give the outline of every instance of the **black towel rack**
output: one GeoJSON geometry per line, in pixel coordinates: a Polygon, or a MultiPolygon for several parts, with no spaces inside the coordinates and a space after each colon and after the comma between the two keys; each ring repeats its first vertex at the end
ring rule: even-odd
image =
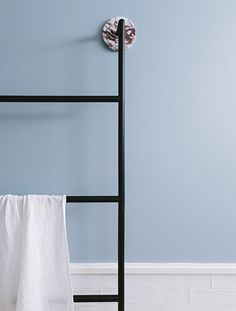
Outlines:
{"type": "Polygon", "coordinates": [[[34,103],[43,102],[72,102],[76,103],[81,102],[117,102],[118,104],[118,196],[67,196],[67,203],[90,203],[97,202],[118,203],[118,294],[114,295],[74,295],[73,298],[75,303],[86,302],[118,302],[118,311],[124,311],[124,301],[125,291],[124,282],[125,242],[125,113],[124,109],[125,105],[125,87],[124,83],[125,73],[125,20],[121,18],[119,21],[117,30],[118,42],[118,96],[60,96],[28,95],[0,95],[0,102],[30,102],[34,103]]]}

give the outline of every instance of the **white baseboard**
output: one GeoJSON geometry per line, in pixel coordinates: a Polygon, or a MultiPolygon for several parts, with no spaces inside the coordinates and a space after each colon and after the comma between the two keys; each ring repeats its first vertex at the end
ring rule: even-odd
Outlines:
{"type": "MultiPolygon", "coordinates": [[[[125,270],[125,285],[126,311],[236,311],[236,264],[232,263],[127,263],[125,270]]],[[[113,263],[72,263],[70,266],[74,291],[75,294],[117,294],[117,264],[113,263]]],[[[83,304],[76,304],[75,308],[79,311],[117,311],[117,303],[85,303],[83,304]]]]}
{"type": "MultiPolygon", "coordinates": [[[[128,274],[236,274],[236,263],[125,263],[125,273],[128,274]]],[[[70,263],[70,269],[72,274],[117,274],[117,263],[70,263]]]]}

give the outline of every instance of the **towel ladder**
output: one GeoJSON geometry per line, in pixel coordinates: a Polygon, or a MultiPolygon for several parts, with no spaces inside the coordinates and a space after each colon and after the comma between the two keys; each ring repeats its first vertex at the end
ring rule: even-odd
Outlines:
{"type": "Polygon", "coordinates": [[[124,254],[125,248],[125,121],[124,114],[125,116],[124,107],[125,103],[124,88],[124,82],[125,72],[124,63],[125,41],[125,20],[121,18],[119,21],[117,30],[118,42],[118,96],[60,96],[28,95],[0,95],[0,102],[29,102],[33,103],[46,102],[68,102],[72,103],[85,102],[118,102],[118,196],[67,196],[67,203],[90,203],[97,202],[118,203],[118,295],[74,295],[73,298],[75,303],[86,302],[118,302],[118,311],[124,311],[124,297],[125,293],[124,282],[124,264],[125,258],[124,254]]]}

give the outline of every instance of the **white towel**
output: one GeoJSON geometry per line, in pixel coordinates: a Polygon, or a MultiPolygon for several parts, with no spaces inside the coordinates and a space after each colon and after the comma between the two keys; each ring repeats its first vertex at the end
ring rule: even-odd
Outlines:
{"type": "Polygon", "coordinates": [[[72,288],[69,270],[69,256],[66,233],[65,214],[65,210],[66,196],[30,195],[22,196],[8,195],[2,195],[0,198],[0,311],[73,311],[73,301],[72,288]]]}

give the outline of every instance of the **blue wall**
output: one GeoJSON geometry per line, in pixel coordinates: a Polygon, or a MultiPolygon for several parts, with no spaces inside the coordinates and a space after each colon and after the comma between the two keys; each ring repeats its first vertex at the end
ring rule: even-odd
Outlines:
{"type": "MultiPolygon", "coordinates": [[[[100,33],[103,22],[111,16],[122,15],[131,18],[137,26],[137,42],[127,53],[126,74],[127,79],[126,134],[127,188],[126,255],[127,261],[207,262],[236,261],[236,193],[235,189],[236,165],[236,2],[232,0],[172,0],[127,1],[87,0],[68,1],[54,0],[0,0],[0,94],[115,94],[117,85],[117,54],[109,51],[102,43],[100,33]]],[[[13,194],[42,193],[81,195],[95,194],[108,195],[116,193],[117,187],[116,129],[117,121],[115,104],[80,104],[76,105],[2,104],[0,108],[0,192],[13,194]]],[[[67,205],[68,233],[72,262],[116,261],[116,206],[102,205],[67,205]]]]}

